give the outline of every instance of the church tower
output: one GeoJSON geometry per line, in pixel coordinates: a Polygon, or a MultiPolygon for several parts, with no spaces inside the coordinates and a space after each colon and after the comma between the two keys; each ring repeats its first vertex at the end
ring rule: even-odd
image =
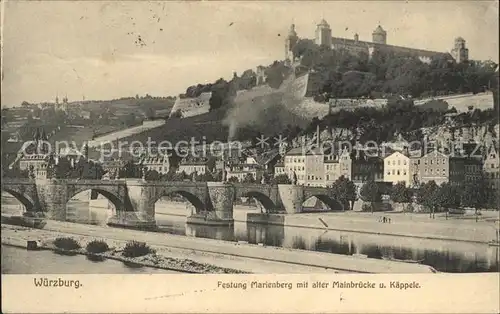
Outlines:
{"type": "Polygon", "coordinates": [[[294,59],[293,48],[297,43],[298,42],[298,38],[297,34],[295,30],[295,25],[291,24],[289,32],[285,41],[285,60],[286,60],[293,63],[294,59]]]}
{"type": "Polygon", "coordinates": [[[320,23],[317,25],[315,37],[315,43],[318,45],[324,45],[331,48],[332,46],[332,34],[331,29],[328,23],[323,19],[322,19],[320,23]]]}
{"type": "Polygon", "coordinates": [[[372,34],[372,42],[378,44],[384,44],[384,46],[387,42],[387,34],[385,30],[379,25],[378,26],[374,31],[372,34]]]}
{"type": "Polygon", "coordinates": [[[457,37],[454,42],[454,47],[451,52],[451,54],[457,63],[462,63],[460,62],[468,61],[468,48],[466,48],[466,41],[461,37],[457,37]]]}

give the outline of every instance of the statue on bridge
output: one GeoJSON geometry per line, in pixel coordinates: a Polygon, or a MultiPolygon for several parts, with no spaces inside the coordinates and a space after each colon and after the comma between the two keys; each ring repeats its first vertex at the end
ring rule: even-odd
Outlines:
{"type": "Polygon", "coordinates": [[[229,168],[227,165],[226,161],[224,159],[222,167],[223,168],[222,173],[222,180],[220,181],[224,182],[227,182],[227,175],[229,168]]]}

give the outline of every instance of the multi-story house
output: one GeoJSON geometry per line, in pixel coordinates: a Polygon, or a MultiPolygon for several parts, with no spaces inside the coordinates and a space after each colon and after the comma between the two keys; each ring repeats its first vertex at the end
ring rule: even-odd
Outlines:
{"type": "Polygon", "coordinates": [[[205,174],[207,171],[207,160],[204,158],[197,159],[193,158],[184,158],[179,164],[179,166],[177,172],[183,172],[187,175],[191,175],[194,173],[198,174],[196,175],[205,174]]]}
{"type": "Polygon", "coordinates": [[[348,151],[344,150],[340,155],[331,154],[329,155],[325,155],[324,162],[325,184],[327,186],[331,186],[336,180],[342,176],[346,178],[351,179],[352,165],[352,160],[350,155],[348,151]]]}
{"type": "Polygon", "coordinates": [[[440,152],[437,149],[431,152],[426,154],[419,159],[419,167],[418,171],[419,177],[418,182],[424,184],[430,181],[435,181],[439,185],[446,182],[459,182],[463,181],[463,163],[461,158],[452,158],[448,155],[440,152]]]}
{"type": "Polygon", "coordinates": [[[256,160],[252,157],[247,157],[246,162],[238,164],[232,165],[227,173],[227,180],[233,177],[237,178],[239,182],[244,181],[247,177],[251,176],[255,182],[261,182],[262,178],[264,170],[265,170],[263,166],[256,162],[256,160]]]}
{"type": "Polygon", "coordinates": [[[384,162],[382,158],[376,155],[367,154],[364,150],[358,150],[351,153],[352,165],[351,180],[357,183],[363,183],[367,181],[372,180],[378,182],[383,182],[384,178],[384,162]]]}
{"type": "Polygon", "coordinates": [[[498,193],[500,188],[500,172],[499,157],[497,149],[495,145],[491,145],[488,149],[484,159],[483,170],[485,178],[489,185],[489,187],[494,193],[498,193]]]}
{"type": "Polygon", "coordinates": [[[306,177],[305,181],[305,185],[310,186],[325,186],[324,155],[322,151],[318,149],[308,151],[305,155],[305,175],[306,177]]]}
{"type": "Polygon", "coordinates": [[[404,182],[406,186],[410,186],[412,181],[412,171],[411,162],[409,157],[399,152],[395,152],[384,159],[384,182],[390,182],[394,184],[400,182],[404,182]]]}
{"type": "Polygon", "coordinates": [[[295,172],[297,179],[297,185],[305,185],[307,179],[306,172],[306,155],[302,147],[293,148],[286,153],[284,164],[285,172],[292,180],[295,172]]]}
{"type": "Polygon", "coordinates": [[[169,171],[170,167],[169,159],[168,156],[164,155],[159,155],[157,156],[145,156],[140,159],[137,164],[141,166],[143,168],[147,168],[147,169],[152,171],[154,170],[161,174],[165,174],[169,171]]]}

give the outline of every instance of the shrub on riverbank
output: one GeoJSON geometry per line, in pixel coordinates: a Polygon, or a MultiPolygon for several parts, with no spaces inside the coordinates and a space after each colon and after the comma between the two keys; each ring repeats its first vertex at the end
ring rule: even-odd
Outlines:
{"type": "Polygon", "coordinates": [[[146,243],[142,242],[135,241],[131,241],[126,244],[126,245],[123,251],[122,255],[126,257],[137,257],[146,255],[155,252],[155,250],[148,246],[146,243]]]}
{"type": "Polygon", "coordinates": [[[94,240],[90,242],[89,242],[86,247],[86,251],[89,253],[103,253],[108,251],[109,249],[109,247],[107,243],[101,240],[94,240]]]}
{"type": "Polygon", "coordinates": [[[79,243],[74,239],[69,237],[59,237],[54,240],[53,243],[57,248],[67,250],[75,250],[80,248],[81,247],[79,243]]]}

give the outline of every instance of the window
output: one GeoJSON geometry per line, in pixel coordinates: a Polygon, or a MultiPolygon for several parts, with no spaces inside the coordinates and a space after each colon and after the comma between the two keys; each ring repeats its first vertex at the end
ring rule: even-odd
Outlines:
{"type": "Polygon", "coordinates": [[[396,174],[395,173],[395,170],[393,168],[392,170],[392,175],[396,174]]]}
{"type": "Polygon", "coordinates": [[[398,168],[397,173],[397,175],[400,175],[400,170],[398,168]]]}
{"type": "Polygon", "coordinates": [[[390,165],[390,161],[388,161],[387,164],[390,165]]]}
{"type": "Polygon", "coordinates": [[[406,160],[404,160],[403,163],[405,166],[407,164],[406,160]]]}
{"type": "Polygon", "coordinates": [[[392,173],[389,171],[387,171],[387,175],[390,175],[392,173]]]}
{"type": "Polygon", "coordinates": [[[433,160],[430,160],[430,164],[432,165],[433,164],[433,160]]]}
{"type": "Polygon", "coordinates": [[[400,164],[400,160],[397,161],[398,167],[400,164]]]}
{"type": "Polygon", "coordinates": [[[395,165],[396,163],[395,159],[394,161],[393,159],[392,165],[395,165]]]}
{"type": "Polygon", "coordinates": [[[403,172],[403,175],[406,175],[407,174],[405,169],[403,172]]]}

